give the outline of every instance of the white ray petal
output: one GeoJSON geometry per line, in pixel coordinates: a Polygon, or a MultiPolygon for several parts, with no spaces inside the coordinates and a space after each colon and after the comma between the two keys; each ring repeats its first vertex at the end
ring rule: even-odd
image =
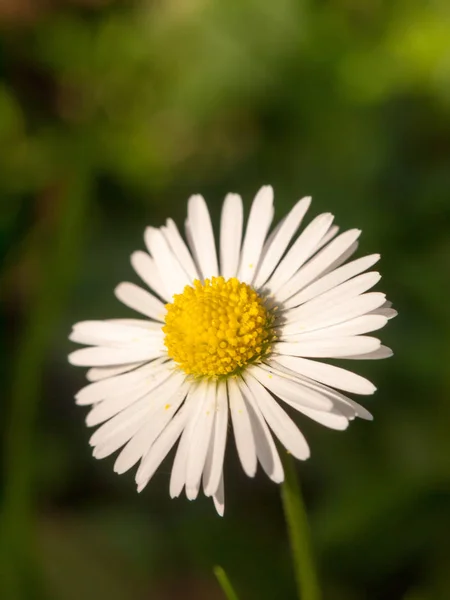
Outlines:
{"type": "Polygon", "coordinates": [[[154,412],[166,398],[172,396],[182,386],[184,379],[184,374],[178,372],[172,374],[170,378],[166,380],[161,384],[129,405],[98,428],[91,437],[89,441],[90,445],[95,446],[101,445],[116,436],[117,432],[122,430],[124,425],[131,421],[140,420],[140,426],[142,426],[146,418],[154,412]]]}
{"type": "Polygon", "coordinates": [[[319,312],[313,310],[314,314],[305,315],[297,320],[288,323],[282,326],[282,334],[287,335],[293,333],[299,333],[303,331],[311,331],[317,329],[321,329],[341,323],[345,322],[370,312],[384,302],[385,295],[377,292],[371,292],[359,296],[343,303],[338,303],[335,305],[329,305],[319,312]]]}
{"type": "Polygon", "coordinates": [[[162,330],[156,331],[140,327],[126,325],[104,321],[83,321],[73,325],[73,330],[69,338],[72,342],[89,345],[101,345],[115,347],[120,347],[129,343],[140,342],[153,344],[163,340],[163,334],[162,330]]]}
{"type": "Polygon", "coordinates": [[[80,405],[87,405],[95,403],[105,399],[109,395],[123,391],[126,392],[129,388],[145,379],[151,383],[162,370],[171,370],[174,366],[170,363],[166,364],[162,358],[145,364],[131,371],[95,381],[82,388],[75,396],[76,403],[80,405]]]}
{"type": "Polygon", "coordinates": [[[140,361],[147,361],[161,356],[167,352],[162,344],[136,344],[125,347],[115,348],[98,346],[85,348],[73,352],[68,356],[69,361],[72,365],[89,367],[94,366],[99,367],[113,365],[121,365],[125,363],[132,363],[140,361]]]}
{"type": "Polygon", "coordinates": [[[235,380],[231,377],[227,382],[229,403],[236,446],[241,464],[245,473],[250,477],[254,477],[257,466],[257,460],[255,444],[247,408],[244,401],[242,394],[235,380]]]}
{"type": "Polygon", "coordinates": [[[337,411],[345,416],[349,419],[353,419],[357,416],[366,420],[373,420],[372,416],[366,409],[338,391],[317,381],[293,371],[276,361],[276,359],[271,359],[270,363],[263,364],[263,368],[287,377],[303,385],[319,392],[331,400],[333,406],[330,412],[337,411]]]}
{"type": "Polygon", "coordinates": [[[210,278],[214,276],[218,276],[218,267],[215,241],[209,213],[205,200],[201,195],[193,195],[188,202],[188,215],[189,227],[192,238],[192,242],[195,248],[195,254],[199,264],[201,273],[203,279],[210,278]]]}
{"type": "Polygon", "coordinates": [[[388,307],[386,308],[385,309],[382,305],[381,307],[374,310],[369,313],[369,314],[376,315],[380,315],[385,317],[389,320],[397,316],[398,312],[394,309],[388,307]]]}
{"type": "Polygon", "coordinates": [[[261,384],[282,400],[288,400],[309,408],[327,410],[332,409],[332,404],[330,400],[296,382],[272,372],[268,372],[264,366],[253,365],[248,370],[261,384]]]}
{"type": "Polygon", "coordinates": [[[147,226],[144,236],[145,242],[150,253],[154,260],[165,289],[167,297],[171,299],[174,294],[181,293],[186,285],[192,282],[181,265],[178,259],[173,253],[168,243],[161,230],[147,226]]]}
{"type": "Polygon", "coordinates": [[[266,236],[273,218],[274,211],[273,206],[273,190],[271,186],[263,186],[258,192],[252,204],[248,220],[242,248],[240,265],[238,271],[238,279],[243,282],[252,283],[261,254],[266,236]]]}
{"type": "Polygon", "coordinates": [[[108,378],[130,371],[144,364],[143,362],[136,362],[116,366],[100,367],[94,367],[89,369],[86,374],[87,381],[94,382],[99,381],[108,378]]]}
{"type": "Polygon", "coordinates": [[[310,455],[309,447],[303,435],[293,421],[285,412],[279,404],[259,381],[247,371],[244,375],[244,379],[249,389],[263,414],[263,415],[269,426],[283,445],[292,455],[300,460],[306,460],[310,455]]]}
{"type": "Polygon", "coordinates": [[[185,381],[174,393],[166,398],[162,397],[159,399],[160,405],[151,418],[126,445],[118,456],[114,465],[114,471],[120,474],[124,473],[137,463],[150,449],[154,442],[174,416],[185,398],[189,387],[189,383],[185,381]]]}
{"type": "Polygon", "coordinates": [[[96,403],[86,417],[86,426],[91,427],[97,425],[111,418],[129,406],[134,402],[145,396],[147,396],[158,387],[158,393],[164,393],[164,388],[163,384],[171,377],[170,371],[166,370],[159,373],[150,381],[146,378],[125,390],[121,389],[107,396],[103,401],[96,403]]]}
{"type": "Polygon", "coordinates": [[[142,281],[148,285],[153,290],[162,298],[167,301],[170,301],[170,297],[159,274],[155,261],[146,252],[140,251],[134,251],[130,258],[131,264],[133,268],[142,281]]]}
{"type": "Polygon", "coordinates": [[[195,405],[190,400],[190,394],[185,402],[153,444],[148,452],[143,458],[136,475],[136,481],[139,492],[143,490],[159,466],[178,439],[187,423],[195,405]]]}
{"type": "Polygon", "coordinates": [[[373,352],[379,348],[381,343],[378,339],[370,336],[350,336],[348,337],[337,337],[318,339],[311,339],[303,341],[290,342],[280,342],[273,345],[273,351],[275,355],[286,355],[303,357],[322,358],[336,358],[340,357],[344,358],[373,352]]]}
{"type": "Polygon", "coordinates": [[[333,271],[338,268],[342,265],[347,262],[347,261],[357,250],[359,246],[359,241],[355,241],[349,248],[334,261],[320,274],[320,278],[321,277],[333,271]]]}
{"type": "Polygon", "coordinates": [[[314,360],[307,359],[289,356],[277,356],[274,362],[286,367],[294,372],[335,388],[362,395],[368,395],[372,394],[376,391],[376,387],[368,380],[348,370],[314,360]]]}
{"type": "Polygon", "coordinates": [[[116,287],[114,292],[118,300],[130,308],[147,316],[158,321],[163,321],[166,313],[166,309],[163,303],[147,291],[132,283],[128,282],[122,282],[116,287]]]}
{"type": "Polygon", "coordinates": [[[201,381],[192,391],[190,395],[190,400],[196,405],[184,430],[179,443],[172,468],[170,482],[170,487],[169,491],[171,498],[178,497],[186,483],[187,467],[187,462],[189,450],[192,440],[192,435],[204,405],[206,390],[206,381],[201,381]]]}
{"type": "Polygon", "coordinates": [[[315,253],[319,251],[322,247],[329,243],[337,234],[339,231],[339,227],[336,225],[331,225],[327,232],[322,238],[318,244],[315,249],[315,253]]]}
{"type": "Polygon", "coordinates": [[[378,261],[380,257],[378,253],[355,260],[341,267],[307,285],[297,294],[285,302],[285,307],[288,308],[302,304],[322,294],[361,273],[365,271],[378,261]]]}
{"type": "MultiPolygon", "coordinates": [[[[334,260],[345,252],[362,232],[355,229],[345,232],[336,238],[309,261],[290,278],[277,292],[277,299],[284,302],[296,294],[313,280],[321,275],[334,260]]],[[[297,305],[293,302],[293,306],[297,305]]]]}
{"type": "Polygon", "coordinates": [[[321,329],[293,334],[284,335],[282,331],[279,337],[280,341],[292,342],[302,342],[310,340],[358,335],[381,329],[388,321],[386,317],[371,314],[361,316],[351,320],[332,326],[321,329]]]}
{"type": "Polygon", "coordinates": [[[220,516],[224,516],[224,508],[225,504],[224,499],[224,487],[223,472],[218,486],[216,491],[213,496],[214,505],[217,512],[220,516]]]}
{"type": "Polygon", "coordinates": [[[200,278],[200,275],[194,263],[192,256],[179,231],[176,225],[172,219],[168,219],[166,225],[162,230],[174,254],[177,258],[191,281],[200,278]]]}
{"type": "Polygon", "coordinates": [[[127,443],[139,430],[146,419],[150,417],[154,409],[154,406],[148,406],[143,402],[138,401],[134,406],[134,411],[127,412],[127,419],[122,414],[118,415],[100,427],[96,433],[101,432],[102,436],[99,442],[95,444],[91,443],[94,447],[93,456],[98,459],[103,459],[116,451],[127,443]],[[110,428],[108,431],[109,435],[105,435],[108,424],[110,428]],[[111,428],[114,421],[114,429],[111,428]]]}
{"type": "Polygon", "coordinates": [[[312,410],[312,409],[299,408],[292,403],[291,402],[291,407],[292,406],[313,420],[331,429],[340,430],[346,430],[349,424],[349,420],[342,414],[338,414],[335,410],[328,412],[312,410]]]}
{"type": "Polygon", "coordinates": [[[161,322],[145,319],[121,318],[117,318],[113,319],[106,319],[105,322],[122,325],[134,327],[138,327],[153,332],[160,332],[162,326],[161,322]]]}
{"type": "Polygon", "coordinates": [[[388,358],[393,355],[393,351],[389,348],[385,346],[381,345],[380,347],[372,352],[358,355],[345,356],[344,358],[348,359],[369,360],[375,360],[388,358]]]}
{"type": "Polygon", "coordinates": [[[209,381],[206,385],[206,390],[202,408],[192,433],[192,441],[189,448],[188,453],[186,473],[186,494],[189,500],[193,500],[197,496],[205,463],[215,419],[216,407],[217,386],[215,381],[209,381]]]}
{"type": "Polygon", "coordinates": [[[313,316],[322,313],[328,308],[349,303],[359,296],[370,289],[380,280],[381,276],[378,272],[368,272],[351,279],[331,289],[319,296],[314,298],[299,306],[283,311],[283,316],[286,317],[286,322],[292,322],[300,320],[306,320],[309,316],[313,316]]]}
{"type": "Polygon", "coordinates": [[[277,267],[266,285],[272,294],[276,294],[278,299],[277,293],[283,285],[291,279],[294,274],[309,257],[314,251],[317,246],[330,227],[334,217],[329,213],[325,213],[315,218],[302,232],[277,267]]]}
{"type": "Polygon", "coordinates": [[[222,474],[227,435],[228,417],[228,401],[226,383],[223,381],[218,383],[217,390],[215,422],[214,423],[214,430],[212,435],[208,459],[205,466],[204,479],[204,487],[205,495],[210,496],[214,494],[218,488],[222,474]]]}
{"type": "Polygon", "coordinates": [[[236,276],[239,265],[243,225],[243,209],[242,200],[240,196],[236,194],[228,194],[225,199],[222,209],[220,231],[220,256],[221,274],[226,280],[236,276]]]}
{"type": "Polygon", "coordinates": [[[350,414],[349,418],[351,419],[356,416],[360,418],[365,420],[372,421],[373,417],[371,413],[364,407],[353,400],[344,396],[334,400],[334,401],[338,409],[342,411],[343,414],[350,414]]]}
{"type": "Polygon", "coordinates": [[[247,406],[256,448],[257,457],[264,470],[270,479],[277,483],[283,482],[284,477],[284,473],[280,458],[271,434],[257,403],[246,384],[244,380],[239,380],[238,384],[246,402],[247,406]]]}
{"type": "Polygon", "coordinates": [[[265,252],[253,284],[257,288],[262,287],[268,279],[276,267],[301,223],[310,205],[311,201],[311,197],[307,197],[297,202],[278,229],[269,246],[265,252]]]}

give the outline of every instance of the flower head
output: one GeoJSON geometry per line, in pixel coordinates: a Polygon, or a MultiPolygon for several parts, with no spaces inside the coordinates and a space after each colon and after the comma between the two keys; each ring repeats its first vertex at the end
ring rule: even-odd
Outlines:
{"type": "Polygon", "coordinates": [[[340,392],[372,394],[376,389],[369,381],[345,369],[317,360],[326,358],[371,359],[390,357],[391,351],[367,333],[381,328],[396,314],[381,292],[368,292],[380,279],[379,273],[366,271],[380,259],[376,254],[347,262],[357,248],[360,231],[355,229],[339,235],[330,213],[319,215],[297,236],[297,232],[310,204],[310,198],[301,199],[269,234],[273,213],[273,189],[267,185],[256,194],[243,237],[244,216],[241,197],[229,193],[223,205],[220,230],[220,269],[209,212],[202,196],[190,197],[186,225],[187,245],[171,219],[161,229],[147,228],[144,236],[148,252],[136,251],[131,258],[132,266],[151,292],[131,283],[121,283],[116,289],[116,297],[145,318],[81,322],[74,326],[70,340],[88,346],[69,354],[70,363],[90,368],[86,378],[91,382],[76,395],[77,404],[92,406],[87,418],[87,426],[101,425],[90,438],[95,457],[103,458],[122,448],[115,462],[115,472],[123,473],[140,461],[136,476],[138,491],[144,488],[175,443],[179,440],[171,473],[170,492],[174,498],[185,488],[187,497],[194,500],[202,482],[205,495],[212,496],[218,513],[224,514],[223,468],[228,422],[231,418],[237,450],[244,471],[253,478],[258,462],[274,482],[283,481],[283,470],[272,432],[292,455],[304,461],[309,455],[309,446],[295,423],[282,407],[284,403],[329,428],[343,430],[355,416],[371,420],[370,412],[340,392]]]}

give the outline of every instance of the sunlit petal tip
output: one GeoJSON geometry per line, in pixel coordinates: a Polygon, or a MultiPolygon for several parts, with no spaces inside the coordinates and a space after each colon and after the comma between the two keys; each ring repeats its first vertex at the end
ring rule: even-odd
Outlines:
{"type": "Polygon", "coordinates": [[[138,493],[140,493],[144,490],[147,485],[148,482],[146,481],[139,483],[136,488],[138,493]]]}

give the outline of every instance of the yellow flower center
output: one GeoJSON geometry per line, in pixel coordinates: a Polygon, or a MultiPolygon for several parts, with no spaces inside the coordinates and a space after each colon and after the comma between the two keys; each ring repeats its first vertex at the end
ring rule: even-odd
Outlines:
{"type": "Polygon", "coordinates": [[[274,339],[272,314],[266,309],[260,296],[248,285],[233,278],[226,280],[222,277],[213,277],[205,280],[204,284],[197,280],[190,286],[185,287],[183,293],[175,295],[172,303],[166,305],[167,311],[164,328],[165,342],[169,355],[185,373],[199,377],[217,377],[235,374],[247,365],[263,358],[270,350],[270,344],[274,339]]]}

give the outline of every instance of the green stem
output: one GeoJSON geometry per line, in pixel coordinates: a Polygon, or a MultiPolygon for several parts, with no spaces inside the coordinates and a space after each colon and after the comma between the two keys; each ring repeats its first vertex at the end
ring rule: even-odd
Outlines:
{"type": "Polygon", "coordinates": [[[281,493],[290,542],[297,586],[299,600],[320,600],[321,596],[310,540],[310,531],[306,512],[297,475],[295,462],[290,455],[285,454],[283,460],[285,475],[285,479],[281,487],[281,493]]]}
{"type": "Polygon", "coordinates": [[[45,242],[46,249],[41,251],[40,270],[40,282],[30,306],[19,345],[12,375],[10,414],[5,439],[5,482],[2,513],[2,540],[0,559],[4,572],[0,574],[0,596],[13,599],[24,597],[23,583],[26,578],[24,571],[33,570],[34,523],[33,512],[34,428],[36,418],[44,364],[55,326],[62,311],[72,278],[81,239],[85,209],[88,199],[87,187],[88,177],[79,174],[75,177],[64,182],[53,239],[45,242]]]}
{"type": "Polygon", "coordinates": [[[214,566],[214,573],[219,583],[219,584],[227,599],[228,600],[239,600],[237,595],[229,580],[227,575],[223,568],[219,566],[214,566]]]}

